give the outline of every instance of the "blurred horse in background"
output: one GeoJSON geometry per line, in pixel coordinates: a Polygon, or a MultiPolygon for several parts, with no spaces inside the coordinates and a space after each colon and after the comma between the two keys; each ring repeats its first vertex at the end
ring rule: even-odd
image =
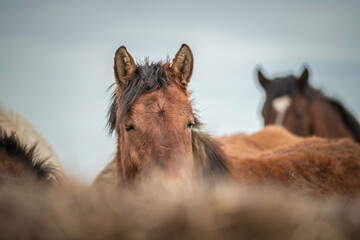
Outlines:
{"type": "Polygon", "coordinates": [[[116,86],[109,112],[109,120],[110,132],[115,131],[117,136],[117,150],[115,158],[101,173],[95,181],[95,185],[128,185],[145,183],[154,179],[153,171],[157,171],[155,177],[165,184],[174,183],[193,182],[200,179],[230,179],[245,183],[256,184],[271,183],[287,185],[315,194],[332,193],[343,195],[350,195],[360,191],[360,146],[350,140],[331,140],[316,138],[303,139],[292,135],[282,128],[276,127],[267,128],[252,136],[238,135],[214,139],[205,133],[192,109],[187,88],[193,69],[193,55],[188,45],[182,45],[171,64],[167,62],[136,64],[124,46],[116,50],[114,65],[116,86]]]}
{"type": "Polygon", "coordinates": [[[258,70],[258,78],[260,85],[266,90],[266,99],[262,109],[262,114],[265,125],[274,124],[283,126],[293,133],[300,136],[318,136],[328,138],[341,138],[345,137],[353,139],[355,141],[360,142],[360,126],[358,120],[345,108],[341,102],[327,97],[320,91],[314,88],[308,83],[309,71],[305,68],[301,76],[297,78],[293,75],[271,79],[266,78],[260,70],[258,70]]]}
{"type": "Polygon", "coordinates": [[[25,182],[30,181],[59,184],[63,179],[65,175],[59,160],[50,146],[36,129],[25,119],[20,115],[0,105],[0,182],[4,183],[9,182],[25,182]]]}

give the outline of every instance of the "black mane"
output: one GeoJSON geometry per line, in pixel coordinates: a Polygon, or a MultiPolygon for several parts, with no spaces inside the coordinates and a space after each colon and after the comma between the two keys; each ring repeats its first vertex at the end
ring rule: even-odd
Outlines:
{"type": "Polygon", "coordinates": [[[144,64],[137,64],[135,73],[132,79],[126,82],[124,86],[119,100],[117,99],[116,94],[116,85],[115,83],[110,86],[110,88],[115,88],[113,93],[110,107],[108,111],[108,123],[110,135],[115,129],[115,126],[117,121],[116,116],[116,111],[120,111],[119,114],[119,121],[123,121],[126,114],[138,97],[142,94],[146,92],[150,92],[160,88],[161,87],[167,87],[168,81],[166,74],[163,67],[165,63],[161,62],[150,62],[146,59],[144,64]],[[120,105],[118,108],[118,103],[120,105]]]}
{"type": "Polygon", "coordinates": [[[357,142],[360,142],[360,125],[357,119],[345,108],[341,102],[335,99],[327,98],[329,97],[324,97],[330,104],[336,108],[341,116],[342,119],[347,128],[350,130],[354,138],[357,142]]]}
{"type": "MultiPolygon", "coordinates": [[[[9,135],[2,129],[0,127],[0,149],[4,149],[10,155],[14,156],[12,159],[23,166],[27,171],[32,172],[36,175],[39,180],[46,182],[48,177],[49,173],[53,173],[55,169],[48,165],[47,164],[47,158],[39,159],[35,152],[37,145],[30,147],[21,144],[18,138],[16,137],[14,132],[9,135]]],[[[1,173],[2,175],[1,180],[7,173],[1,173]]]]}

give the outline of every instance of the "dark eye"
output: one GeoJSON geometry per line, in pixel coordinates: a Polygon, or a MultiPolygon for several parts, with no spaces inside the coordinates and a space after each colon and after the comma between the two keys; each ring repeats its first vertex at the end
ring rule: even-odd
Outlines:
{"type": "Polygon", "coordinates": [[[193,127],[195,124],[191,122],[190,121],[187,125],[187,128],[191,128],[189,129],[193,128],[193,127]]]}
{"type": "Polygon", "coordinates": [[[128,132],[134,130],[134,128],[135,130],[134,125],[129,125],[131,126],[125,126],[125,130],[128,132]]]}

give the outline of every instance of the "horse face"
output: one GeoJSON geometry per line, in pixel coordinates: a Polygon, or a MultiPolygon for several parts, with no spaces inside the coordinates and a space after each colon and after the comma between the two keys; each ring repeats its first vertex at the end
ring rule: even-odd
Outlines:
{"type": "Polygon", "coordinates": [[[149,170],[153,170],[153,166],[165,179],[189,178],[193,167],[191,137],[191,128],[194,122],[191,105],[183,91],[174,83],[170,83],[167,87],[163,87],[155,91],[143,94],[138,98],[129,111],[124,124],[125,132],[124,143],[132,161],[138,167],[138,171],[142,173],[149,170]]]}
{"type": "Polygon", "coordinates": [[[191,105],[188,99],[189,95],[186,88],[192,74],[193,60],[191,49],[184,44],[175,57],[171,66],[167,63],[149,64],[147,63],[143,66],[135,66],[131,57],[125,48],[118,50],[115,59],[115,74],[118,84],[117,88],[118,106],[116,118],[116,129],[118,137],[117,172],[120,181],[131,181],[143,182],[147,177],[158,178],[163,182],[178,182],[192,179],[194,168],[192,149],[192,137],[191,129],[195,123],[191,105]]]}
{"type": "Polygon", "coordinates": [[[267,79],[259,69],[258,74],[259,82],[266,92],[266,100],[262,109],[262,114],[264,119],[265,125],[273,124],[278,125],[282,125],[290,131],[300,136],[306,136],[311,134],[310,111],[310,102],[307,98],[305,92],[308,85],[308,71],[305,67],[303,74],[298,78],[291,76],[283,78],[277,78],[273,80],[267,79]]]}
{"type": "Polygon", "coordinates": [[[289,107],[286,112],[282,125],[290,131],[295,134],[299,136],[310,136],[312,133],[311,127],[310,108],[310,103],[309,101],[304,95],[300,94],[295,94],[291,99],[291,103],[289,107]]]}

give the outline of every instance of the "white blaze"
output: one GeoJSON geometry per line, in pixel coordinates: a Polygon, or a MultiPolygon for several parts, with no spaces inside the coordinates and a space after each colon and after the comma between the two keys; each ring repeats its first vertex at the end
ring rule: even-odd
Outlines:
{"type": "Polygon", "coordinates": [[[291,103],[291,99],[288,95],[280,97],[274,99],[272,102],[272,106],[275,110],[277,113],[276,119],[275,120],[275,124],[278,125],[282,125],[285,115],[286,111],[290,105],[291,103]]]}

